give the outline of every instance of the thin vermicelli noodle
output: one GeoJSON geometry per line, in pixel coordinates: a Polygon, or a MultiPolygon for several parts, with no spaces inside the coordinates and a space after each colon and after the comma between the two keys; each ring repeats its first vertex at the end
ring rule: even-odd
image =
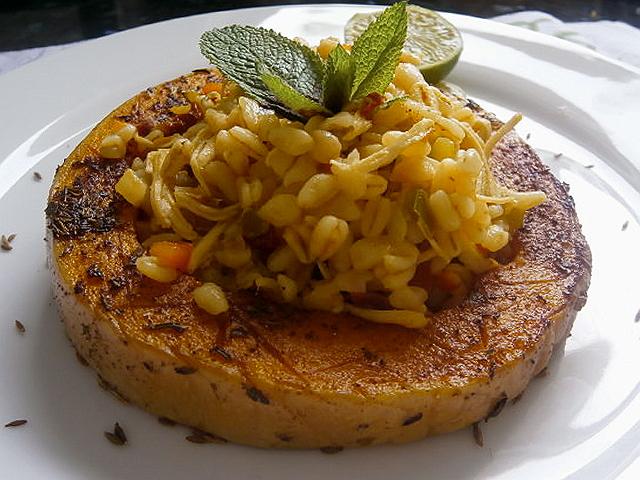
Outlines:
{"type": "MultiPolygon", "coordinates": [[[[128,201],[147,213],[138,230],[148,254],[138,259],[138,270],[155,281],[174,281],[182,270],[204,281],[194,293],[196,304],[212,314],[220,314],[229,308],[225,292],[253,288],[275,300],[310,309],[344,312],[372,321],[418,328],[428,323],[429,307],[462,300],[471,287],[475,277],[497,265],[491,254],[504,248],[521,224],[525,211],[545,200],[543,192],[515,192],[495,183],[488,160],[495,145],[521,120],[518,114],[494,132],[489,120],[477,114],[462,100],[426,83],[414,64],[401,63],[384,95],[348,105],[344,111],[330,117],[314,116],[304,123],[281,118],[245,96],[232,83],[219,83],[202,92],[186,92],[190,104],[177,106],[183,114],[197,107],[204,117],[184,133],[165,136],[157,129],[143,137],[129,124],[103,140],[101,153],[108,158],[123,158],[129,140],[146,153],[135,160],[115,188],[128,201]],[[188,262],[181,267],[163,257],[161,244],[172,245],[173,253],[188,251],[188,262]]],[[[330,50],[330,43],[322,42],[317,51],[325,57],[330,50]]]]}

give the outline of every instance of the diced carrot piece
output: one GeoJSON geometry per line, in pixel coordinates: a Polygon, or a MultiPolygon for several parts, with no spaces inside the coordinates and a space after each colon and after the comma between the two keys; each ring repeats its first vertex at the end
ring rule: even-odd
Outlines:
{"type": "Polygon", "coordinates": [[[158,258],[158,263],[162,266],[171,267],[186,273],[193,248],[192,243],[184,242],[161,241],[153,244],[150,249],[150,254],[158,258]]]}
{"type": "Polygon", "coordinates": [[[444,290],[450,292],[455,290],[462,284],[462,280],[456,273],[445,270],[438,275],[438,286],[444,290]]]}
{"type": "Polygon", "coordinates": [[[209,82],[204,85],[203,89],[203,93],[206,94],[213,92],[221,93],[223,88],[223,84],[221,83],[213,82],[209,82]]]}

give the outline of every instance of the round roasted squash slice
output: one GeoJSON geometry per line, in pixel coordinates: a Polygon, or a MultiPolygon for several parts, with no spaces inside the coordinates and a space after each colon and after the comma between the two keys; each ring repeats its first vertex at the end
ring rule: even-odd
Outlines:
{"type": "Polygon", "coordinates": [[[137,154],[131,144],[124,159],[102,158],[99,153],[100,140],[122,126],[123,119],[143,133],[156,128],[167,134],[182,132],[201,118],[201,111],[177,112],[173,107],[187,102],[182,94],[222,80],[214,71],[200,70],[142,92],[109,114],[81,143],[58,170],[51,189],[47,211],[50,257],[56,300],[70,338],[77,351],[116,393],[150,412],[239,443],[265,447],[345,447],[404,442],[464,427],[498,412],[507,400],[518,396],[533,377],[545,367],[555,346],[567,336],[577,311],[583,306],[590,277],[590,251],[581,233],[571,197],[527,145],[512,132],[495,147],[491,161],[494,176],[504,186],[522,191],[542,190],[548,200],[527,213],[524,224],[511,242],[512,256],[477,279],[470,294],[460,304],[435,312],[426,328],[418,329],[373,323],[345,314],[298,310],[266,300],[250,291],[228,292],[229,311],[213,316],[196,307],[191,293],[201,281],[185,273],[170,283],[160,283],[140,275],[134,260],[143,253],[135,226],[137,211],[116,193],[115,184],[137,154]]]}

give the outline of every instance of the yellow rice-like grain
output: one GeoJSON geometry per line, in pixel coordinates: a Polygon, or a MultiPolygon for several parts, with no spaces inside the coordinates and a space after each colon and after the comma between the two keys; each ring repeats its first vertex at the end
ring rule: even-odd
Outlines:
{"type": "MultiPolygon", "coordinates": [[[[359,109],[360,102],[352,102],[346,110],[330,116],[315,115],[303,123],[282,118],[241,94],[239,89],[229,85],[224,96],[217,93],[186,92],[187,104],[173,107],[188,112],[196,104],[203,118],[182,134],[165,135],[157,128],[143,137],[128,123],[103,139],[99,151],[105,158],[122,159],[131,141],[143,152],[120,179],[115,188],[128,202],[152,215],[146,226],[150,236],[143,244],[146,248],[158,241],[190,241],[194,245],[187,270],[205,281],[193,293],[197,305],[215,316],[230,308],[223,287],[254,288],[274,299],[306,308],[349,313],[374,322],[391,323],[419,329],[429,321],[429,291],[413,283],[417,271],[426,271],[436,280],[447,277],[457,299],[472,285],[473,276],[494,267],[495,261],[485,254],[505,247],[527,211],[546,199],[543,192],[517,192],[500,186],[493,179],[488,159],[494,146],[521,119],[518,115],[494,132],[490,123],[459,100],[426,83],[411,58],[405,56],[383,96],[388,102],[365,118],[359,109]],[[389,308],[379,309],[356,303],[349,295],[371,292],[383,297],[389,308]],[[278,239],[270,251],[258,246],[263,235],[278,239]]],[[[171,282],[179,275],[176,270],[161,266],[157,258],[145,255],[137,260],[137,270],[156,281],[171,282]]],[[[317,49],[324,59],[339,42],[327,38],[317,49]]]]}

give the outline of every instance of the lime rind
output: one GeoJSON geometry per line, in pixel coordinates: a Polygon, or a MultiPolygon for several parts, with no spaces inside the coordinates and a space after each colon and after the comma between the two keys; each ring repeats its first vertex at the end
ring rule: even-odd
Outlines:
{"type": "MultiPolygon", "coordinates": [[[[463,45],[462,37],[456,27],[434,11],[414,5],[408,5],[407,10],[409,20],[408,23],[407,38],[404,49],[420,60],[419,69],[427,81],[433,84],[437,83],[447,76],[455,66],[460,57],[463,45]]],[[[345,39],[347,43],[352,43],[381,12],[354,14],[345,27],[345,39]]]]}
{"type": "Polygon", "coordinates": [[[462,52],[460,50],[455,56],[443,61],[419,67],[423,76],[427,82],[434,85],[438,83],[448,76],[456,65],[462,52]]]}

